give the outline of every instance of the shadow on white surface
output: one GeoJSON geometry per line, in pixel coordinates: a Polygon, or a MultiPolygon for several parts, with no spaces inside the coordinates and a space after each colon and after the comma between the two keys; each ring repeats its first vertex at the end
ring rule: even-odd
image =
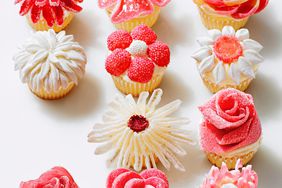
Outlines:
{"type": "Polygon", "coordinates": [[[78,86],[71,91],[68,95],[60,100],[48,101],[41,100],[41,106],[44,110],[43,111],[47,113],[56,118],[61,119],[71,120],[75,118],[83,118],[83,117],[94,113],[94,111],[100,108],[101,97],[101,93],[100,86],[97,79],[91,76],[86,75],[84,79],[80,82],[78,86]]]}

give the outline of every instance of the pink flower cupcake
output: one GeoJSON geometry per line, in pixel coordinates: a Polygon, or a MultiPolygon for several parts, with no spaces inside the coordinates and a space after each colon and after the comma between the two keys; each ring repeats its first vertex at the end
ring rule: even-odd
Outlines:
{"type": "Polygon", "coordinates": [[[198,6],[202,21],[203,24],[209,29],[222,29],[224,26],[229,25],[233,26],[236,30],[244,26],[248,22],[249,17],[262,11],[268,4],[268,0],[194,0],[195,4],[198,6]]]}
{"type": "Polygon", "coordinates": [[[161,171],[157,169],[149,169],[145,170],[139,174],[133,171],[124,168],[120,168],[111,172],[108,177],[107,181],[106,188],[169,188],[169,183],[167,178],[165,174],[161,171]]]}
{"type": "Polygon", "coordinates": [[[202,124],[200,126],[200,141],[202,149],[207,155],[207,157],[211,163],[219,167],[220,167],[223,161],[227,166],[230,169],[235,168],[236,161],[240,158],[244,166],[250,161],[259,148],[262,135],[261,124],[254,105],[253,97],[250,95],[235,89],[226,89],[220,91],[216,94],[205,104],[199,107],[204,119],[202,124]]]}
{"type": "Polygon", "coordinates": [[[98,0],[98,4],[100,8],[106,9],[110,17],[112,22],[115,26],[116,28],[121,29],[128,31],[130,31],[139,25],[144,24],[150,27],[154,25],[158,18],[160,13],[161,8],[167,5],[170,1],[171,0],[132,0],[128,1],[122,0],[98,0]]]}
{"type": "Polygon", "coordinates": [[[26,16],[28,21],[33,28],[38,31],[46,31],[52,29],[57,32],[62,30],[70,23],[74,16],[74,14],[80,12],[82,9],[78,4],[83,2],[83,0],[16,0],[15,2],[16,4],[20,3],[21,5],[20,12],[19,12],[21,16],[26,16]]]}
{"type": "Polygon", "coordinates": [[[247,167],[242,167],[242,164],[240,160],[238,160],[235,167],[235,170],[233,170],[229,171],[225,163],[223,163],[220,169],[214,166],[211,169],[209,173],[206,177],[203,183],[200,188],[252,188],[257,188],[258,186],[258,177],[255,171],[253,170],[251,165],[245,166],[247,167]]]}
{"type": "Polygon", "coordinates": [[[55,167],[50,170],[42,174],[39,178],[35,180],[31,180],[26,182],[22,182],[20,185],[20,188],[48,188],[46,187],[53,188],[78,188],[78,186],[68,171],[62,167],[55,167]]]}
{"type": "Polygon", "coordinates": [[[161,82],[167,66],[170,62],[170,48],[164,43],[157,40],[157,36],[152,29],[144,25],[140,25],[134,29],[131,33],[121,30],[113,32],[107,39],[108,48],[111,52],[106,60],[105,67],[108,73],[110,73],[117,88],[122,92],[126,94],[130,94],[137,96],[143,91],[147,91],[151,92],[158,87],[161,82]]]}

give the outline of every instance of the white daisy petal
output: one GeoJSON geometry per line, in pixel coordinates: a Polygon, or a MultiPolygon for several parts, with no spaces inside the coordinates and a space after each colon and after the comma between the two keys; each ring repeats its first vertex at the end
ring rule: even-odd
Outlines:
{"type": "Polygon", "coordinates": [[[230,65],[229,72],[228,70],[229,75],[232,79],[237,85],[240,84],[240,78],[241,80],[240,75],[240,73],[237,63],[233,63],[230,65]]]}
{"type": "Polygon", "coordinates": [[[238,61],[238,66],[240,71],[245,75],[251,78],[255,78],[255,74],[252,67],[245,58],[241,57],[240,57],[238,61]]]}
{"type": "Polygon", "coordinates": [[[209,47],[206,46],[199,49],[199,50],[192,54],[192,59],[193,57],[196,61],[200,62],[207,57],[209,57],[212,53],[212,49],[209,47]]]}
{"type": "Polygon", "coordinates": [[[245,50],[244,53],[244,58],[248,61],[255,64],[258,64],[262,62],[264,58],[256,51],[251,49],[247,50],[245,50]]]}
{"type": "Polygon", "coordinates": [[[210,55],[212,56],[209,56],[202,60],[198,67],[200,74],[202,75],[207,72],[211,71],[215,64],[215,60],[214,55],[210,55]]]}
{"type": "Polygon", "coordinates": [[[250,39],[247,39],[242,41],[243,48],[247,50],[250,49],[254,50],[258,52],[260,52],[263,48],[263,46],[261,44],[254,40],[250,39]]]}
{"type": "Polygon", "coordinates": [[[249,39],[249,30],[247,29],[243,29],[245,28],[238,30],[235,35],[237,37],[235,38],[239,38],[237,39],[241,41],[248,39],[249,39]]]}
{"type": "Polygon", "coordinates": [[[227,35],[234,36],[235,35],[235,31],[233,27],[231,26],[225,26],[222,30],[222,35],[227,35]]]}
{"type": "Polygon", "coordinates": [[[220,30],[216,29],[211,29],[213,30],[209,30],[208,33],[210,37],[211,37],[213,41],[216,41],[221,35],[222,37],[222,32],[220,30]]]}
{"type": "Polygon", "coordinates": [[[213,69],[212,73],[216,83],[217,84],[221,83],[224,79],[225,79],[226,75],[225,76],[226,72],[222,62],[218,62],[214,69],[213,69]]]}
{"type": "Polygon", "coordinates": [[[198,44],[201,46],[208,46],[213,44],[214,42],[211,38],[207,37],[201,37],[197,39],[198,44]]]}

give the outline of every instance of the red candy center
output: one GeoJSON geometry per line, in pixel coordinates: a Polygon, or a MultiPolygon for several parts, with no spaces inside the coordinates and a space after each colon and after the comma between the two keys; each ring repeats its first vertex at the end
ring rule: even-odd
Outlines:
{"type": "Polygon", "coordinates": [[[238,60],[239,57],[243,54],[243,50],[241,45],[239,41],[236,37],[230,36],[220,36],[216,41],[214,45],[214,50],[216,55],[219,60],[223,61],[223,63],[231,63],[234,61],[238,60]]]}
{"type": "Polygon", "coordinates": [[[134,115],[132,116],[131,116],[128,122],[128,127],[134,131],[138,133],[143,131],[147,128],[149,127],[149,123],[147,119],[144,116],[140,115],[134,115]]]}

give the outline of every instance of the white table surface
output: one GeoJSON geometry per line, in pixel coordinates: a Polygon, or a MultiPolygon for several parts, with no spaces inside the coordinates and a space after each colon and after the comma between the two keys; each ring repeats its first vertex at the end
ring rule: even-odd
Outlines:
{"type": "MultiPolygon", "coordinates": [[[[69,170],[81,188],[103,188],[108,174],[112,169],[108,169],[105,163],[107,155],[99,156],[94,155],[95,144],[88,144],[87,135],[95,122],[99,122],[107,104],[118,91],[114,86],[111,78],[104,69],[104,60],[107,54],[106,43],[106,37],[115,30],[104,11],[99,9],[95,0],[86,0],[83,4],[84,10],[77,15],[67,30],[67,34],[74,34],[75,38],[85,48],[88,59],[87,72],[85,77],[75,89],[64,99],[56,101],[45,101],[37,98],[20,81],[18,73],[14,71],[14,65],[12,58],[18,48],[33,31],[29,26],[24,18],[18,15],[19,7],[14,5],[12,0],[1,0],[0,5],[0,43],[1,48],[0,79],[1,83],[0,102],[0,170],[1,188],[16,188],[22,180],[37,178],[40,174],[54,166],[59,165],[63,166],[69,170]]],[[[271,0],[269,6],[260,14],[252,17],[247,26],[250,30],[251,37],[261,43],[264,47],[262,54],[265,58],[255,79],[247,91],[254,96],[256,107],[262,123],[263,131],[263,141],[259,151],[251,163],[259,176],[259,188],[280,188],[282,184],[282,83],[282,32],[282,13],[281,8],[282,2],[277,0],[271,0]]],[[[163,9],[160,19],[153,28],[158,34],[159,38],[171,46],[171,63],[161,86],[164,91],[163,104],[178,98],[184,101],[178,115],[190,117],[191,121],[190,125],[197,138],[199,124],[202,116],[196,108],[210,98],[211,94],[202,83],[194,62],[190,56],[198,47],[195,41],[196,37],[206,35],[206,30],[201,23],[196,7],[191,0],[175,0],[163,9]]],[[[211,166],[198,146],[188,147],[189,151],[187,156],[181,159],[187,169],[185,173],[172,169],[167,173],[172,188],[198,188],[211,166]]]]}

